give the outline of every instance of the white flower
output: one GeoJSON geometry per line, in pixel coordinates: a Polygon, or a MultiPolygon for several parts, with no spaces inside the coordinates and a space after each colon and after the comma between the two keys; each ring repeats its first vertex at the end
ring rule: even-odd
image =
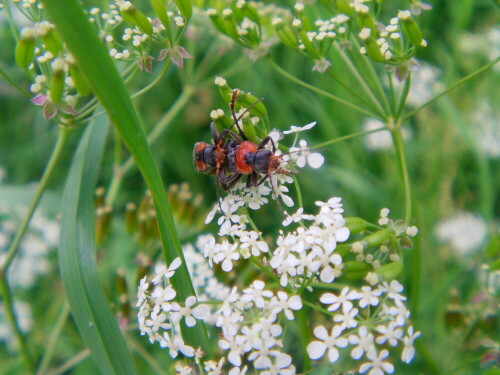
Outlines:
{"type": "Polygon", "coordinates": [[[356,291],[350,291],[348,287],[344,287],[339,296],[337,296],[331,293],[325,293],[320,297],[320,301],[324,304],[330,304],[327,311],[334,311],[338,310],[341,305],[344,312],[349,312],[353,308],[353,304],[350,300],[355,300],[359,298],[356,291]]]}
{"type": "Polygon", "coordinates": [[[324,161],[324,157],[319,153],[312,153],[307,147],[307,143],[304,139],[299,141],[300,148],[291,147],[290,150],[291,153],[298,152],[299,156],[296,161],[296,165],[301,168],[305,166],[306,162],[313,168],[317,169],[323,165],[324,161]]]}
{"type": "Polygon", "coordinates": [[[362,357],[365,352],[375,351],[374,338],[373,334],[368,333],[368,329],[364,326],[359,328],[359,336],[353,335],[349,335],[349,343],[353,345],[358,345],[352,349],[351,354],[353,359],[358,360],[362,357]]]}
{"type": "Polygon", "coordinates": [[[253,302],[257,307],[263,309],[265,302],[264,297],[269,299],[273,296],[272,292],[268,290],[264,290],[265,284],[264,282],[259,280],[255,280],[252,284],[250,288],[243,290],[243,294],[240,300],[244,302],[253,302]]]}
{"type": "Polygon", "coordinates": [[[178,257],[173,260],[168,268],[164,266],[166,265],[161,264],[157,266],[155,271],[156,275],[151,282],[155,285],[159,283],[164,276],[167,281],[168,281],[168,279],[172,277],[174,274],[176,269],[179,268],[182,263],[180,257],[178,257]]]}
{"type": "Polygon", "coordinates": [[[408,329],[408,335],[403,338],[404,344],[405,345],[404,349],[402,353],[402,360],[406,363],[410,363],[414,356],[415,352],[415,348],[413,347],[413,343],[415,339],[419,337],[422,334],[418,331],[414,333],[414,329],[412,325],[408,329]]]}
{"type": "MultiPolygon", "coordinates": [[[[243,235],[239,239],[241,244],[240,247],[242,251],[250,253],[254,256],[259,256],[261,252],[268,252],[269,248],[266,242],[262,240],[258,240],[260,233],[253,231],[248,232],[243,232],[243,235]]],[[[243,256],[246,258],[250,257],[249,256],[243,256]]]]}
{"type": "Polygon", "coordinates": [[[383,335],[376,338],[376,344],[382,345],[388,342],[388,344],[394,347],[402,337],[403,333],[402,329],[397,327],[397,326],[394,322],[390,322],[387,326],[381,325],[377,326],[377,331],[383,335]]]}
{"type": "Polygon", "coordinates": [[[231,244],[225,239],[222,244],[216,245],[218,249],[217,253],[214,258],[214,262],[218,264],[222,262],[222,267],[223,271],[228,272],[232,270],[233,266],[232,261],[236,261],[240,258],[240,254],[237,250],[238,246],[238,243],[231,244]]]}
{"type": "Polygon", "coordinates": [[[360,367],[360,373],[364,373],[370,370],[369,375],[382,375],[385,373],[393,373],[395,367],[391,363],[387,362],[383,362],[383,358],[384,359],[389,356],[389,352],[385,349],[381,351],[378,357],[376,351],[371,351],[367,353],[367,357],[372,361],[365,363],[360,367]]]}
{"type": "Polygon", "coordinates": [[[314,341],[309,344],[307,348],[308,353],[310,358],[314,360],[320,359],[325,353],[328,348],[328,358],[331,363],[336,362],[339,357],[339,352],[337,347],[343,348],[348,345],[348,340],[345,338],[339,338],[342,332],[341,327],[335,326],[332,328],[331,335],[329,335],[327,329],[322,326],[317,326],[314,330],[314,334],[320,341],[314,341]]]}
{"type": "Polygon", "coordinates": [[[294,320],[293,314],[291,310],[300,310],[302,307],[302,301],[299,295],[295,295],[289,298],[287,293],[278,290],[277,297],[273,297],[271,303],[274,308],[272,314],[274,316],[283,311],[288,320],[294,320]]]}
{"type": "Polygon", "coordinates": [[[180,317],[184,317],[186,321],[186,325],[189,327],[193,327],[196,323],[196,319],[201,320],[208,320],[210,314],[210,310],[207,305],[201,304],[193,308],[191,308],[197,301],[196,297],[191,296],[186,299],[185,303],[185,307],[181,307],[178,312],[180,317]]]}
{"type": "Polygon", "coordinates": [[[285,219],[282,223],[283,226],[287,226],[294,222],[296,223],[302,220],[313,220],[315,216],[311,215],[303,214],[304,209],[303,208],[299,208],[296,213],[292,215],[288,215],[288,213],[285,215],[287,215],[285,219]]]}
{"type": "Polygon", "coordinates": [[[325,58],[322,58],[318,60],[315,60],[315,65],[313,66],[312,71],[317,71],[321,73],[323,73],[331,66],[331,62],[325,58]]]}
{"type": "Polygon", "coordinates": [[[358,322],[356,319],[357,316],[359,311],[357,308],[353,308],[352,310],[348,311],[343,311],[343,313],[342,314],[338,313],[334,316],[334,321],[342,324],[339,326],[343,329],[350,328],[354,328],[358,326],[358,322]]]}
{"type": "Polygon", "coordinates": [[[140,306],[144,301],[146,298],[146,293],[149,286],[149,283],[146,282],[147,278],[146,276],[140,280],[140,284],[138,288],[138,293],[137,298],[138,296],[138,301],[136,305],[136,307],[140,306]]]}
{"type": "Polygon", "coordinates": [[[368,286],[363,286],[358,294],[358,298],[360,299],[359,304],[360,307],[364,308],[369,305],[376,306],[379,304],[379,299],[377,297],[381,295],[381,291],[377,289],[372,290],[372,288],[368,286]]]}
{"type": "Polygon", "coordinates": [[[283,134],[287,135],[289,134],[296,133],[308,130],[312,128],[316,125],[316,122],[312,122],[302,127],[300,127],[292,125],[290,129],[291,130],[283,131],[283,134]]]}

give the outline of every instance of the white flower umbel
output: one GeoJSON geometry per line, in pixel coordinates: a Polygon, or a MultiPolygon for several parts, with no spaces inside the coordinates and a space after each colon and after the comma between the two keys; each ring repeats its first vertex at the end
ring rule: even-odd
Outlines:
{"type": "Polygon", "coordinates": [[[409,313],[404,304],[405,296],[401,294],[404,287],[394,279],[390,284],[386,282],[382,283],[375,289],[369,286],[365,286],[358,290],[345,287],[338,296],[332,293],[325,293],[320,297],[320,301],[329,306],[327,310],[336,312],[331,319],[332,323],[331,329],[321,324],[315,328],[314,333],[317,339],[309,344],[307,350],[311,359],[318,360],[328,351],[328,360],[333,363],[337,361],[339,357],[338,348],[350,347],[351,358],[362,362],[359,373],[377,374],[392,373],[395,367],[386,359],[389,355],[388,348],[394,348],[403,347],[401,357],[404,362],[409,363],[413,358],[415,351],[413,346],[414,340],[420,336],[420,332],[414,332],[413,328],[409,323],[409,313]],[[342,306],[342,312],[339,311],[342,306]]]}
{"type": "MultiPolygon", "coordinates": [[[[277,238],[277,247],[272,256],[269,263],[279,277],[282,286],[300,284],[300,279],[304,277],[311,278],[318,277],[323,282],[330,283],[343,272],[342,256],[335,253],[337,243],[346,241],[349,237],[349,230],[345,225],[345,221],[342,215],[343,209],[339,198],[332,198],[327,202],[315,202],[321,209],[317,216],[308,215],[303,223],[289,233],[282,232],[277,238]]],[[[305,214],[300,213],[295,216],[299,218],[305,214]]]]}
{"type": "Polygon", "coordinates": [[[487,233],[487,227],[485,221],[479,216],[469,212],[460,212],[454,216],[442,221],[437,224],[436,231],[436,235],[440,242],[448,243],[457,256],[462,256],[467,255],[476,250],[484,243],[487,233]]]}

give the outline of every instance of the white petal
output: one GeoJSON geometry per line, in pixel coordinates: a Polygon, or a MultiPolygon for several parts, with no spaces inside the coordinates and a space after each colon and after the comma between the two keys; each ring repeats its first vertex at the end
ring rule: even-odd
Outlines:
{"type": "Polygon", "coordinates": [[[321,154],[317,153],[311,153],[308,157],[307,159],[310,166],[315,169],[319,168],[323,165],[324,161],[324,157],[321,154]]]}
{"type": "Polygon", "coordinates": [[[338,229],[335,234],[335,238],[336,238],[338,242],[342,242],[346,241],[349,237],[350,233],[349,229],[345,227],[338,229]]]}
{"type": "Polygon", "coordinates": [[[324,326],[316,326],[314,330],[314,335],[319,339],[324,341],[329,338],[328,332],[324,326]]]}
{"type": "Polygon", "coordinates": [[[333,347],[329,349],[328,354],[329,361],[332,363],[336,362],[339,357],[339,351],[334,347],[333,347]]]}
{"type": "Polygon", "coordinates": [[[314,360],[321,358],[324,354],[326,350],[326,345],[322,342],[317,341],[313,341],[308,345],[307,350],[308,353],[310,358],[314,360]]]}

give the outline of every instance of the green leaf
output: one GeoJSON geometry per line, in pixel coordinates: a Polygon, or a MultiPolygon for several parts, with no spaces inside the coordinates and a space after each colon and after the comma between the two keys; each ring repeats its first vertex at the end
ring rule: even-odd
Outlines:
{"type": "Polygon", "coordinates": [[[94,193],[108,129],[107,120],[91,124],[87,128],[76,153],[66,183],[62,200],[63,204],[61,226],[61,238],[59,250],[59,262],[63,284],[71,307],[72,314],[83,340],[91,351],[93,359],[103,374],[136,374],[132,360],[114,315],[110,309],[97,275],[95,256],[94,228],[95,224],[94,211],[94,193]]]}
{"type": "MultiPolygon", "coordinates": [[[[180,300],[184,300],[195,293],[184,258],[181,246],[175,226],[171,211],[166,198],[165,189],[158,169],[153,158],[151,150],[147,142],[146,135],[126,87],[109,55],[108,51],[98,36],[95,28],[89,22],[78,0],[66,0],[63,5],[60,0],[43,0],[44,7],[50,19],[55,25],[66,46],[75,58],[77,64],[87,78],[100,102],[107,112],[109,117],[134,159],[151,191],[156,207],[159,230],[163,245],[165,258],[169,264],[177,257],[181,257],[184,265],[176,271],[175,275],[171,280],[180,300]]],[[[186,343],[195,347],[201,346],[210,357],[211,349],[205,325],[201,322],[194,327],[189,329],[183,326],[183,333],[186,343]]]]}

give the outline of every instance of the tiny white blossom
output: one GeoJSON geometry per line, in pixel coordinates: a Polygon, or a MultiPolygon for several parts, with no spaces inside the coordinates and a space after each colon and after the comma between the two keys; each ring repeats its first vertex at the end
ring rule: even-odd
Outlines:
{"type": "Polygon", "coordinates": [[[314,330],[314,335],[321,341],[314,341],[309,344],[307,348],[308,353],[310,358],[314,360],[320,359],[325,353],[328,349],[328,358],[331,363],[333,363],[337,361],[339,357],[339,352],[337,347],[343,348],[348,345],[348,339],[339,337],[342,333],[341,327],[335,326],[332,328],[331,335],[329,335],[327,329],[322,326],[317,326],[314,330]]]}

